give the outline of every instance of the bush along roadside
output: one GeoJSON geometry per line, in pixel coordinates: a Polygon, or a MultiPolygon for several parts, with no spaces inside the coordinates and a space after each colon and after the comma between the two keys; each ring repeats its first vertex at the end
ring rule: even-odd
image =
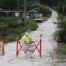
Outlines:
{"type": "Polygon", "coordinates": [[[58,45],[57,52],[61,53],[62,54],[66,55],[66,44],[64,43],[59,43],[58,45]]]}
{"type": "Polygon", "coordinates": [[[38,12],[39,13],[43,14],[43,17],[50,17],[52,13],[50,10],[50,9],[43,5],[38,4],[34,3],[36,4],[29,4],[31,3],[27,4],[26,8],[27,6],[27,11],[34,10],[38,12]]]}
{"type": "MultiPolygon", "coordinates": [[[[7,42],[15,41],[16,39],[16,35],[18,34],[19,35],[25,32],[30,29],[32,30],[36,30],[38,26],[37,25],[33,18],[27,19],[26,18],[26,22],[22,22],[22,21],[19,22],[18,20],[14,19],[11,18],[15,18],[13,17],[9,18],[6,18],[6,21],[4,17],[2,21],[0,21],[0,39],[4,39],[2,40],[6,43],[7,42]]],[[[23,36],[18,37],[21,38],[23,36]]],[[[20,19],[19,18],[19,20],[20,20],[20,19]]]]}
{"type": "Polygon", "coordinates": [[[58,52],[66,55],[66,19],[60,19],[60,20],[57,24],[57,28],[60,29],[56,31],[54,35],[54,39],[58,42],[58,49],[57,47],[58,52]]]}
{"type": "Polygon", "coordinates": [[[38,12],[38,13],[42,13],[43,15],[43,17],[50,17],[52,12],[51,13],[50,9],[43,5],[39,5],[39,6],[34,8],[34,10],[38,12]]]}

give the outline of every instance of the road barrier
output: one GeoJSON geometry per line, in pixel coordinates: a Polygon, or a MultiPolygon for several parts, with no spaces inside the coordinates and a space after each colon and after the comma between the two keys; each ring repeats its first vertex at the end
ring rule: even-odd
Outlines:
{"type": "Polygon", "coordinates": [[[4,49],[4,45],[3,41],[0,41],[0,55],[4,55],[5,53],[4,49]]]}
{"type": "MultiPolygon", "coordinates": [[[[42,56],[42,33],[40,36],[40,40],[38,41],[31,41],[31,45],[28,47],[30,48],[32,44],[34,45],[34,49],[33,49],[32,53],[34,53],[36,49],[38,51],[40,59],[42,56]]],[[[16,55],[17,59],[20,51],[20,49],[21,51],[23,47],[18,39],[18,35],[17,37],[16,40],[16,55]],[[20,48],[17,47],[21,46],[20,47],[20,48]]],[[[27,53],[24,51],[26,49],[22,50],[25,52],[23,53],[27,53]]]]}

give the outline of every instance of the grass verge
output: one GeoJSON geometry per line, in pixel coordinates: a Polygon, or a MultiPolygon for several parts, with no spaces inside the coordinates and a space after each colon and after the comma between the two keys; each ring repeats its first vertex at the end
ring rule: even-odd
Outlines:
{"type": "Polygon", "coordinates": [[[59,43],[58,46],[57,50],[58,52],[63,54],[66,55],[66,44],[64,43],[59,43]]]}

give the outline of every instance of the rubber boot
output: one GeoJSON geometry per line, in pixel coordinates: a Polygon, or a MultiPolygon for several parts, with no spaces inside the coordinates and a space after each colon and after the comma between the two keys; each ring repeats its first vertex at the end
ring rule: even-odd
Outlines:
{"type": "Polygon", "coordinates": [[[27,58],[28,58],[29,55],[27,51],[25,54],[26,59],[27,58]]]}
{"type": "Polygon", "coordinates": [[[33,58],[32,53],[32,51],[29,51],[29,57],[32,58],[33,58]]]}

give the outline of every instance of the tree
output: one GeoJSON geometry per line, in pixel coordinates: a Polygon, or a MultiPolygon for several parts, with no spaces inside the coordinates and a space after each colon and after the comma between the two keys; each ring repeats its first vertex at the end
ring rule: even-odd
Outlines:
{"type": "MultiPolygon", "coordinates": [[[[18,0],[0,0],[0,8],[5,9],[18,9],[18,0]]],[[[19,6],[20,10],[22,5],[24,8],[23,3],[24,5],[24,0],[19,0],[19,6]]],[[[26,4],[30,2],[35,3],[35,0],[26,0],[26,4]]]]}
{"type": "Polygon", "coordinates": [[[66,0],[58,0],[58,2],[57,9],[59,13],[66,15],[66,0]]]}
{"type": "Polygon", "coordinates": [[[1,1],[0,6],[3,10],[4,9],[16,9],[17,7],[17,0],[1,0],[0,3],[1,1]]]}
{"type": "Polygon", "coordinates": [[[41,3],[47,5],[52,6],[50,7],[55,6],[56,6],[58,1],[59,0],[40,0],[41,3]]]}
{"type": "Polygon", "coordinates": [[[4,0],[0,0],[0,8],[1,8],[3,1],[4,0]]]}

